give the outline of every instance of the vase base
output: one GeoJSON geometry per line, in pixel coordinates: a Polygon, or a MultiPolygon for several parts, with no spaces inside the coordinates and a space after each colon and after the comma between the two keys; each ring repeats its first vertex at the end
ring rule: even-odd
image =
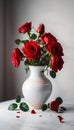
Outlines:
{"type": "Polygon", "coordinates": [[[30,108],[33,109],[41,109],[41,108],[43,104],[36,104],[38,105],[31,103],[29,104],[27,103],[30,108]]]}

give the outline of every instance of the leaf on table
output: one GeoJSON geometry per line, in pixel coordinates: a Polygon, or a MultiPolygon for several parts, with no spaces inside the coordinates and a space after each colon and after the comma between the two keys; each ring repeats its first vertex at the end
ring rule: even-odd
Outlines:
{"type": "Polygon", "coordinates": [[[61,106],[60,108],[59,106],[58,113],[64,113],[62,112],[66,111],[66,108],[61,106]]]}
{"type": "Polygon", "coordinates": [[[18,95],[15,100],[16,100],[16,101],[18,104],[21,100],[21,96],[18,95]]]}
{"type": "Polygon", "coordinates": [[[25,102],[21,102],[19,107],[20,107],[21,110],[26,112],[27,111],[29,110],[29,107],[25,102]]]}
{"type": "Polygon", "coordinates": [[[44,111],[49,107],[45,104],[43,104],[42,107],[42,111],[44,111]]]}
{"type": "Polygon", "coordinates": [[[15,103],[11,103],[13,104],[9,105],[8,110],[14,110],[19,106],[15,103]]]}
{"type": "Polygon", "coordinates": [[[63,103],[63,101],[61,97],[57,97],[56,100],[59,104],[59,105],[63,103]]]}

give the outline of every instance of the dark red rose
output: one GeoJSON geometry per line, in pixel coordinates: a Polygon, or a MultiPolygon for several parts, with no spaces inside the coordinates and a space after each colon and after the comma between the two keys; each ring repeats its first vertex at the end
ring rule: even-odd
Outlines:
{"type": "Polygon", "coordinates": [[[24,55],[26,56],[29,61],[33,61],[31,60],[38,59],[36,60],[40,59],[41,54],[40,49],[40,47],[37,42],[33,41],[29,41],[25,43],[22,49],[24,55]]]}
{"type": "Polygon", "coordinates": [[[57,71],[62,69],[63,67],[64,62],[62,58],[63,57],[53,57],[50,62],[50,66],[51,66],[53,72],[57,72],[57,71]]]}
{"type": "Polygon", "coordinates": [[[21,26],[19,27],[18,31],[21,33],[25,33],[30,31],[31,29],[32,22],[27,22],[25,23],[21,26]]]}
{"type": "Polygon", "coordinates": [[[40,24],[37,29],[36,31],[41,34],[42,34],[46,31],[45,30],[44,24],[40,24]]]}
{"type": "Polygon", "coordinates": [[[15,48],[12,53],[11,60],[12,60],[12,64],[16,67],[18,67],[20,63],[21,59],[22,61],[22,56],[23,56],[21,52],[18,48],[15,48]]]}
{"type": "Polygon", "coordinates": [[[60,43],[56,42],[50,42],[52,43],[48,43],[46,46],[46,49],[50,52],[52,56],[63,56],[64,54],[63,53],[63,49],[60,43]]]}
{"type": "Polygon", "coordinates": [[[57,41],[55,37],[50,33],[46,33],[42,35],[41,38],[41,42],[46,44],[50,43],[54,41],[56,42],[57,41]]]}
{"type": "Polygon", "coordinates": [[[51,102],[50,105],[50,109],[54,111],[58,111],[59,107],[59,103],[55,100],[51,102]]]}

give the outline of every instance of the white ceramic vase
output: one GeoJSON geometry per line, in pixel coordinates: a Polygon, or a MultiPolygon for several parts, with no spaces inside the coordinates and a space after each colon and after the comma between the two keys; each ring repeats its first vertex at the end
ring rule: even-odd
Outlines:
{"type": "Polygon", "coordinates": [[[28,78],[24,81],[22,88],[23,96],[24,94],[25,99],[29,106],[33,107],[35,109],[40,109],[42,105],[46,102],[50,95],[52,91],[52,85],[50,81],[45,75],[43,71],[44,70],[44,66],[29,66],[30,70],[30,74],[28,78]]]}

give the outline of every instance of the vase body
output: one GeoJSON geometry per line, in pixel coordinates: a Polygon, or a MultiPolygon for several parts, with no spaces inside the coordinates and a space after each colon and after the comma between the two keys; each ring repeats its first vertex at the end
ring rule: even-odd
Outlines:
{"type": "Polygon", "coordinates": [[[30,106],[36,109],[40,109],[41,107],[47,100],[51,94],[52,90],[52,85],[49,79],[47,78],[46,77],[44,73],[45,72],[41,72],[44,70],[44,66],[29,66],[30,70],[30,74],[28,78],[24,81],[22,88],[22,91],[26,101],[28,104],[30,106]]]}

